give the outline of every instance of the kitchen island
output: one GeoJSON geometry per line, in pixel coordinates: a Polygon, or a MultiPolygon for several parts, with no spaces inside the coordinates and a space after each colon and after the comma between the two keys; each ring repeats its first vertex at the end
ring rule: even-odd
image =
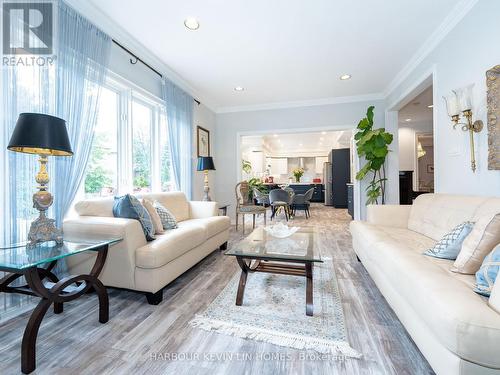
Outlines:
{"type": "MultiPolygon", "coordinates": [[[[325,187],[324,184],[307,183],[304,182],[294,183],[287,185],[294,190],[295,194],[303,194],[309,190],[310,188],[314,188],[313,198],[312,196],[311,202],[315,202],[324,203],[324,191],[325,187]]],[[[280,183],[263,183],[268,188],[268,192],[274,189],[279,189],[282,184],[280,183]]]]}

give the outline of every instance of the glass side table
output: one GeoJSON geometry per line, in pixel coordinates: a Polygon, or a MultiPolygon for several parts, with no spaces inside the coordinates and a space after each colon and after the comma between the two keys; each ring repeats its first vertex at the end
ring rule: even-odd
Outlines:
{"type": "Polygon", "coordinates": [[[7,273],[0,281],[0,292],[9,293],[18,293],[35,296],[41,299],[31,314],[22,339],[21,362],[21,371],[27,375],[36,369],[36,340],[40,325],[49,307],[53,304],[55,314],[63,313],[63,304],[78,298],[92,289],[97,293],[99,301],[99,323],[106,323],[109,319],[109,303],[107,291],[98,277],[105,263],[109,246],[122,240],[118,238],[108,239],[91,239],[66,240],[60,245],[49,243],[38,244],[35,248],[27,248],[25,244],[0,245],[0,270],[7,273]],[[97,252],[95,263],[89,274],[75,275],[70,275],[60,279],[52,272],[58,260],[87,251],[97,252]],[[15,281],[23,276],[27,282],[23,285],[13,285],[15,281]]]}

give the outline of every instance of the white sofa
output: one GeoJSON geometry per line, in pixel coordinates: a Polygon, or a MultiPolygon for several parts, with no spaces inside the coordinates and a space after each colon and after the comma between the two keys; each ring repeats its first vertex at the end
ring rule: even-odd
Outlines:
{"type": "MultiPolygon", "coordinates": [[[[145,292],[149,303],[158,304],[162,299],[162,289],[172,281],[217,248],[225,249],[229,236],[230,219],[226,216],[218,216],[217,202],[188,201],[183,193],[177,192],[168,193],[146,194],[137,197],[145,197],[157,200],[172,212],[178,222],[178,228],[167,230],[165,234],[157,235],[155,241],[147,242],[139,221],[132,219],[114,218],[112,212],[113,198],[94,199],[78,202],[75,206],[78,217],[65,220],[63,226],[64,235],[68,238],[83,238],[93,236],[123,237],[122,241],[110,247],[105,265],[99,278],[107,286],[145,292]]],[[[71,257],[68,261],[70,272],[76,274],[89,272],[94,262],[94,254],[82,254],[71,257]]]]}
{"type": "Polygon", "coordinates": [[[467,220],[474,221],[482,215],[500,212],[500,198],[477,197],[437,194],[426,194],[418,197],[412,206],[385,205],[381,206],[368,206],[367,222],[353,221],[350,226],[354,249],[358,257],[423,354],[438,375],[454,374],[500,374],[500,280],[496,281],[492,295],[489,300],[473,292],[476,276],[453,273],[449,270],[454,261],[438,259],[421,254],[455,226],[467,220]]]}

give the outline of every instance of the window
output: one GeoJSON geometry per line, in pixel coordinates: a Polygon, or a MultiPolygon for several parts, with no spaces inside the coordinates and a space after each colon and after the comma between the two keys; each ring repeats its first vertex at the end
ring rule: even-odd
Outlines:
{"type": "Polygon", "coordinates": [[[102,88],[100,98],[99,112],[94,137],[91,153],[87,167],[86,175],[84,183],[85,197],[106,196],[117,194],[118,184],[118,172],[117,174],[118,162],[117,156],[118,136],[118,93],[107,88],[102,88]]]}
{"type": "Polygon", "coordinates": [[[160,135],[160,175],[161,191],[170,191],[174,190],[174,182],[172,176],[172,171],[170,149],[168,135],[168,130],[166,117],[166,113],[162,112],[160,115],[159,125],[160,125],[159,133],[160,135]]]}
{"type": "Polygon", "coordinates": [[[119,194],[175,190],[172,178],[170,154],[168,142],[168,127],[166,117],[165,108],[162,101],[148,93],[134,87],[125,80],[113,76],[101,91],[98,117],[91,154],[79,199],[81,199],[84,191],[85,198],[101,196],[110,196],[119,194]]]}
{"type": "Polygon", "coordinates": [[[151,191],[152,182],[151,177],[151,158],[152,152],[151,137],[153,114],[153,110],[144,104],[136,100],[133,100],[132,105],[133,151],[133,184],[134,192],[146,192],[151,191]]]}

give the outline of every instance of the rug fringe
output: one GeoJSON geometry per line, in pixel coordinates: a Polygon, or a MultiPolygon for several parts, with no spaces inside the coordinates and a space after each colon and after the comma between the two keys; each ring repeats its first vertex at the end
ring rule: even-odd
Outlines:
{"type": "Polygon", "coordinates": [[[344,341],[332,341],[309,337],[305,338],[301,336],[268,330],[264,330],[257,328],[244,326],[204,317],[200,315],[196,315],[194,319],[189,322],[191,326],[200,328],[207,331],[214,331],[238,337],[252,339],[269,343],[280,346],[298,349],[310,349],[321,353],[330,354],[328,353],[338,354],[339,352],[347,357],[354,358],[360,358],[363,356],[344,341]]]}

